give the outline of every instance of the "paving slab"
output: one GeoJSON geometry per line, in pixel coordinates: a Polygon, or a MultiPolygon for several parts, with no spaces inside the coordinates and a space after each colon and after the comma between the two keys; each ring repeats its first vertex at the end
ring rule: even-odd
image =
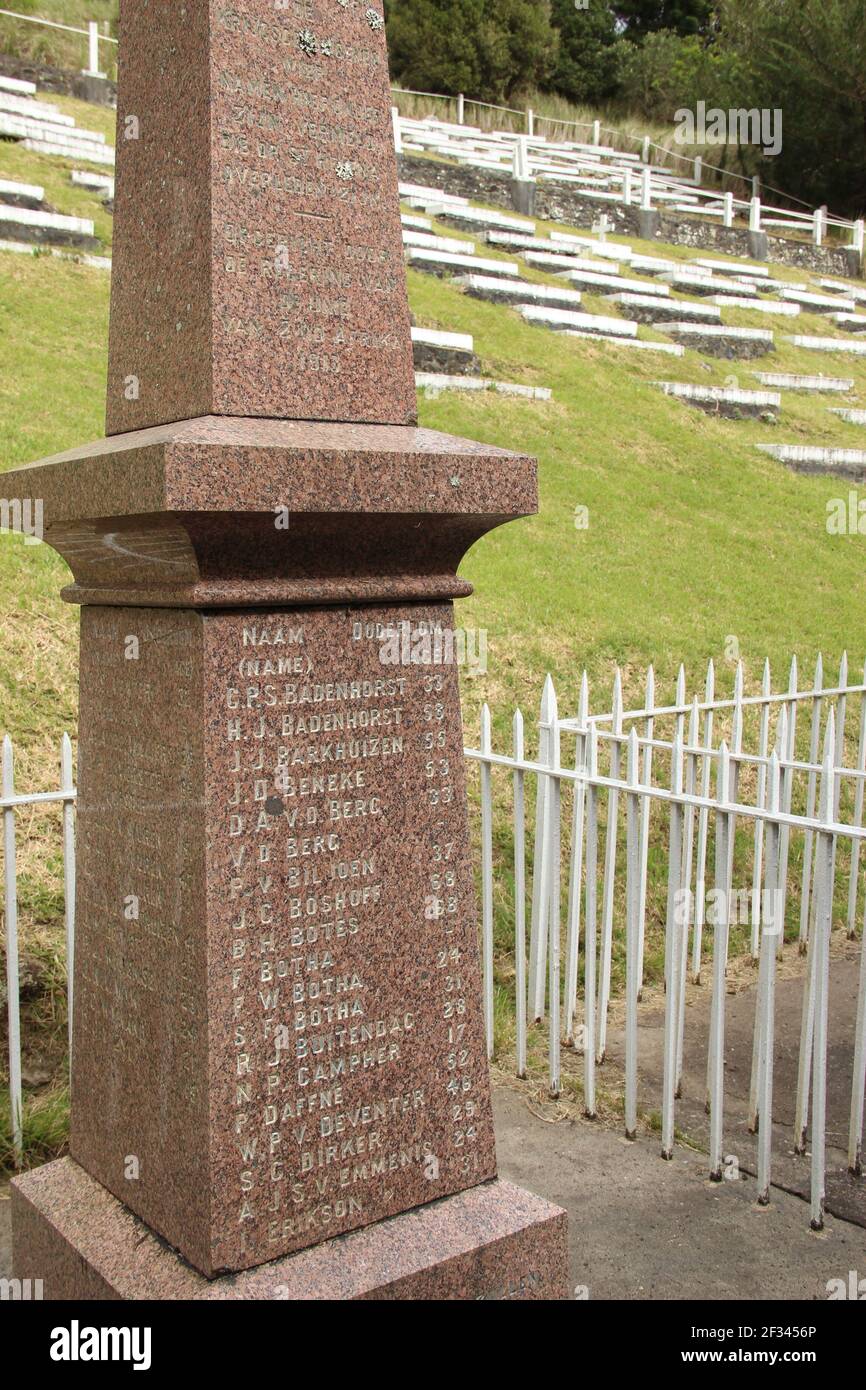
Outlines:
{"type": "Polygon", "coordinates": [[[670,1163],[662,1160],[654,1137],[630,1141],[597,1123],[568,1118],[550,1124],[529,1109],[545,1110],[526,1091],[508,1087],[493,1092],[500,1174],[565,1207],[569,1215],[570,1276],[572,1289],[585,1289],[590,1300],[825,1300],[829,1279],[847,1278],[849,1269],[866,1270],[866,1238],[860,1228],[830,1217],[822,1234],[809,1231],[808,1210],[800,1198],[774,1188],[768,1208],[756,1207],[756,1183],[748,1178],[714,1185],[706,1180],[706,1159],[678,1145],[670,1163]]]}
{"type": "Polygon", "coordinates": [[[476,272],[488,275],[498,275],[519,278],[519,268],[515,263],[482,258],[443,251],[437,251],[413,247],[405,247],[409,267],[442,276],[476,272]]]}
{"type": "Polygon", "coordinates": [[[807,335],[792,335],[786,340],[794,346],[817,352],[837,353],[860,356],[866,355],[866,343],[844,341],[839,339],[807,335]]]}
{"type": "Polygon", "coordinates": [[[773,332],[748,328],[734,328],[678,322],[665,325],[663,330],[680,342],[708,355],[733,359],[748,359],[775,351],[773,332]]]}
{"type": "Polygon", "coordinates": [[[606,296],[611,303],[615,304],[637,321],[650,324],[673,321],[691,321],[699,323],[721,324],[721,310],[713,305],[685,300],[667,300],[641,294],[625,292],[606,296]]]}
{"type": "MultiPolygon", "coordinates": [[[[866,1179],[851,1177],[846,1166],[860,947],[851,943],[831,962],[827,1108],[827,1210],[833,1215],[866,1229],[866,1179]]],[[[794,1154],[794,1123],[803,990],[803,964],[785,954],[791,972],[778,979],[776,987],[773,1120],[773,1184],[799,1196],[802,1202],[800,1220],[808,1227],[809,1157],[794,1154]]],[[[757,1137],[747,1130],[756,1001],[755,984],[726,995],[724,1155],[734,1155],[742,1171],[755,1175],[757,1137]]],[[[690,987],[684,1038],[682,1097],[676,1107],[676,1128],[704,1149],[709,1145],[709,1120],[705,1106],[711,991],[709,980],[705,986],[690,987]]],[[[639,1107],[644,1112],[660,1111],[664,1044],[664,1007],[660,1004],[639,1010],[639,1107]]],[[[617,1068],[624,1063],[624,1034],[615,1026],[608,1033],[608,1060],[617,1068]]],[[[859,1232],[866,1252],[866,1236],[859,1232]]]]}

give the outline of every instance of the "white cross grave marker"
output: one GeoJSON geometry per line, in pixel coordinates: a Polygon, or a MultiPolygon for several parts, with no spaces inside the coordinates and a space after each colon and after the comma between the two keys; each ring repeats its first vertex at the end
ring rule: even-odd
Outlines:
{"type": "Polygon", "coordinates": [[[598,235],[601,242],[605,242],[607,233],[614,229],[614,225],[604,213],[596,222],[592,224],[592,232],[598,235]]]}

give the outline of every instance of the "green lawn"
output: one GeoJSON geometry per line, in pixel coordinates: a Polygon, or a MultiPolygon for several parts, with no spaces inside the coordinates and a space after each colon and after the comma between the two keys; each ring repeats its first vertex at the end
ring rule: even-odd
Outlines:
{"type": "MultiPolygon", "coordinates": [[[[782,342],[786,332],[832,334],[828,319],[812,315],[768,323],[777,334],[778,353],[754,363],[719,362],[690,353],[682,360],[577,340],[526,325],[513,310],[472,300],[449,282],[410,271],[410,299],[417,323],[472,333],[486,375],[552,387],[549,405],[485,395],[447,394],[418,402],[423,425],[532,453],[540,459],[540,515],[510,525],[479,542],[461,568],[477,591],[459,607],[459,623],[488,631],[488,671],[462,680],[467,740],[475,742],[481,702],[490,700],[499,748],[507,747],[514,705],[521,705],[532,728],[545,672],[555,675],[562,714],[575,713],[581,669],[589,671],[594,710],[608,707],[614,666],[623,668],[627,704],[639,701],[646,664],[654,662],[662,695],[671,695],[680,662],[687,667],[690,693],[702,687],[708,658],[715,660],[722,689],[731,687],[730,638],[737,640],[749,687],[756,687],[767,655],[780,685],[795,651],[809,674],[820,650],[831,668],[846,647],[856,668],[866,652],[863,577],[866,538],[827,535],[827,500],[848,495],[847,482],[795,475],[751,447],[763,440],[856,445],[866,434],[828,414],[834,398],[785,395],[779,425],[713,419],[667,398],[651,384],[658,378],[753,387],[752,369],[853,376],[855,404],[866,404],[866,361],[806,353],[782,342]],[[574,526],[577,507],[589,508],[589,529],[574,526]]],[[[103,429],[109,275],[67,261],[0,253],[0,467],[7,468],[97,437],[103,429]]],[[[0,542],[0,596],[4,658],[0,670],[0,727],[17,741],[21,787],[53,784],[59,735],[75,721],[76,613],[57,598],[66,569],[49,551],[4,536],[0,542]]],[[[46,859],[40,821],[31,824],[23,854],[24,941],[51,980],[59,979],[59,906],[56,856],[46,859]]],[[[0,175],[45,184],[58,210],[75,213],[98,204],[65,181],[66,164],[0,146],[0,175]]],[[[510,910],[505,885],[497,924],[500,1037],[507,1037],[510,910]]],[[[34,1149],[55,1131],[56,1114],[45,1098],[34,1149]]],[[[762,315],[730,313],[734,324],[768,326],[762,315]]],[[[651,932],[648,961],[651,975],[658,973],[657,939],[651,932]]],[[[585,309],[609,313],[605,300],[586,295],[585,309]]],[[[689,258],[688,252],[654,245],[644,249],[689,258]]],[[[498,833],[497,850],[507,860],[508,834],[498,833]]],[[[51,1027],[62,1030],[62,1004],[57,1004],[51,1027]]],[[[780,277],[803,278],[774,267],[780,277]]]]}
{"type": "MultiPolygon", "coordinates": [[[[88,40],[81,35],[47,27],[15,18],[0,16],[0,51],[75,72],[87,68],[88,40]]],[[[100,32],[117,36],[118,0],[15,0],[6,7],[19,15],[35,16],[85,31],[89,20],[99,21],[100,32]]],[[[116,69],[116,46],[100,44],[100,62],[102,71],[113,77],[116,69]]]]}

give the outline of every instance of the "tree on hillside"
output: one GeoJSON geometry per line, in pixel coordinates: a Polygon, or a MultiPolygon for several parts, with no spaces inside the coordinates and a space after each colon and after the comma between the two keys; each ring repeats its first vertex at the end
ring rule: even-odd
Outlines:
{"type": "Polygon", "coordinates": [[[461,91],[482,101],[501,102],[523,87],[545,84],[556,65],[559,39],[551,24],[550,0],[391,0],[385,5],[392,76],[398,83],[413,89],[453,94],[461,91]]]}
{"type": "Polygon", "coordinates": [[[679,109],[695,109],[698,101],[704,101],[708,107],[728,108],[744,104],[744,98],[751,85],[748,67],[739,53],[721,42],[707,43],[694,36],[685,37],[665,31],[648,35],[642,44],[623,44],[624,55],[620,67],[620,98],[634,117],[664,123],[673,122],[679,109]]]}
{"type": "Polygon", "coordinates": [[[574,102],[595,105],[610,99],[618,88],[620,61],[620,43],[616,19],[610,6],[595,0],[585,9],[577,9],[573,0],[552,0],[552,21],[560,36],[559,59],[550,82],[552,90],[574,102]]]}
{"type": "Polygon", "coordinates": [[[781,153],[764,168],[766,180],[815,206],[827,203],[833,210],[857,217],[866,210],[866,17],[862,0],[800,0],[795,6],[783,0],[722,0],[720,15],[723,41],[739,52],[748,65],[750,80],[740,104],[783,111],[783,139],[781,153]]]}
{"type": "Polygon", "coordinates": [[[703,34],[709,31],[714,7],[713,0],[617,0],[613,7],[627,37],[640,43],[648,34],[665,30],[684,36],[703,34]]]}

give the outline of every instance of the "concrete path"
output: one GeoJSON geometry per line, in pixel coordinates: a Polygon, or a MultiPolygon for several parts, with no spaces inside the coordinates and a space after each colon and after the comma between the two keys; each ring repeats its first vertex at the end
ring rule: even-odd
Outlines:
{"type": "Polygon", "coordinates": [[[563,1206],[570,1215],[571,1287],[586,1289],[589,1299],[695,1300],[827,1299],[827,1280],[847,1277],[852,1268],[866,1278],[866,1233],[857,1226],[830,1218],[822,1235],[810,1232],[807,1205],[799,1198],[775,1189],[770,1207],[757,1208],[753,1179],[713,1184],[706,1180],[706,1158],[679,1146],[671,1163],[661,1160],[656,1136],[631,1142],[602,1126],[573,1118],[550,1124],[534,1115],[518,1091],[498,1089],[495,1100],[500,1173],[563,1206]]]}
{"type": "MultiPolygon", "coordinates": [[[[830,1213],[866,1227],[866,1181],[849,1175],[847,1154],[860,952],[859,943],[839,943],[830,970],[830,1006],[827,1086],[826,1208],[830,1213]]],[[[776,988],[773,1115],[773,1184],[808,1200],[810,1191],[810,1148],[803,1156],[794,1153],[794,1130],[805,964],[794,948],[788,948],[776,988]]],[[[744,1172],[756,1174],[757,1136],[748,1132],[748,1113],[756,1003],[755,970],[732,974],[726,999],[724,1156],[733,1158],[744,1172]]],[[[677,1103],[676,1128],[705,1151],[709,1146],[709,1120],[705,1106],[711,988],[708,984],[690,989],[684,1034],[682,1099],[677,1103]]],[[[665,1012],[661,1002],[641,1009],[639,1016],[639,1108],[661,1112],[665,1012]]],[[[613,1028],[608,1036],[608,1065],[617,1068],[624,1066],[624,1037],[621,1029],[613,1028]]]]}

